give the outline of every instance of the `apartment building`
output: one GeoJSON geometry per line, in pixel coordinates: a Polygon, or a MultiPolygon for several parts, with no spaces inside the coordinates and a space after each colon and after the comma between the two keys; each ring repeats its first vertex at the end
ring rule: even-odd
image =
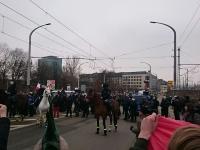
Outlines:
{"type": "Polygon", "coordinates": [[[80,77],[80,85],[86,85],[86,88],[90,87],[90,88],[98,83],[101,85],[104,81],[106,82],[115,90],[131,91],[132,90],[140,90],[150,88],[156,90],[157,88],[157,76],[156,76],[145,71],[140,71],[136,72],[125,72],[113,73],[115,72],[107,73],[101,73],[85,74],[81,74],[80,77]]]}

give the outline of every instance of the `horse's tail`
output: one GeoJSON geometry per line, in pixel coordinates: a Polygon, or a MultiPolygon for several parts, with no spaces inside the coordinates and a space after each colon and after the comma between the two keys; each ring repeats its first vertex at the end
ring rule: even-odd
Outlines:
{"type": "Polygon", "coordinates": [[[120,106],[118,101],[114,99],[113,102],[112,106],[113,105],[112,111],[113,109],[113,112],[115,115],[116,116],[119,118],[120,114],[121,116],[120,106]]]}

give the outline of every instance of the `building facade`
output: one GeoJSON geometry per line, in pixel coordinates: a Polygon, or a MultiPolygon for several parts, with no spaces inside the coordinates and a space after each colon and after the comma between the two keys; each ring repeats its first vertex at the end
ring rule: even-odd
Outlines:
{"type": "Polygon", "coordinates": [[[60,88],[61,84],[61,80],[60,77],[62,73],[62,59],[55,56],[46,56],[48,57],[44,57],[38,60],[38,67],[39,79],[41,83],[46,85],[47,84],[47,80],[55,80],[55,84],[56,88],[60,88]]]}
{"type": "Polygon", "coordinates": [[[88,88],[93,88],[98,85],[96,84],[102,85],[104,81],[108,83],[109,83],[111,89],[112,89],[115,91],[124,91],[141,90],[151,88],[152,90],[156,90],[157,88],[157,77],[150,73],[145,71],[141,71],[139,72],[122,72],[116,73],[112,72],[108,73],[103,73],[85,74],[81,74],[80,77],[80,85],[85,85],[87,89],[88,88]]]}

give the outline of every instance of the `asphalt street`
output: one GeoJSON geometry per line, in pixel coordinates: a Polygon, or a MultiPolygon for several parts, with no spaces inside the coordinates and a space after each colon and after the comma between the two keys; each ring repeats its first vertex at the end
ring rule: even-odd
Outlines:
{"type": "MultiPolygon", "coordinates": [[[[133,123],[129,122],[127,122],[122,119],[119,120],[118,128],[118,132],[114,132],[114,127],[113,129],[111,133],[110,133],[106,136],[103,135],[103,130],[102,121],[101,124],[100,129],[100,133],[99,135],[95,134],[96,130],[96,121],[91,115],[91,117],[87,119],[75,117],[73,118],[63,118],[56,120],[56,124],[59,130],[60,135],[62,135],[69,145],[70,149],[71,150],[128,150],[130,146],[134,143],[135,139],[135,134],[131,133],[129,129],[132,124],[133,126],[133,123]]],[[[8,144],[8,150],[32,150],[36,142],[42,137],[44,132],[44,128],[37,127],[36,125],[30,125],[32,126],[27,126],[22,128],[13,130],[10,132],[8,144]]]]}

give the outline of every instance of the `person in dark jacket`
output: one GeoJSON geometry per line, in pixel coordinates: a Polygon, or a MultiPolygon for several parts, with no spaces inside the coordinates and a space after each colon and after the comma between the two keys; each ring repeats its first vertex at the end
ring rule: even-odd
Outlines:
{"type": "Polygon", "coordinates": [[[128,94],[127,93],[124,97],[123,104],[123,110],[125,115],[124,120],[128,120],[130,116],[129,114],[129,110],[130,102],[128,94]]]}
{"type": "Polygon", "coordinates": [[[59,91],[58,91],[56,95],[53,99],[53,115],[54,119],[55,117],[59,118],[59,114],[60,110],[59,112],[60,109],[59,104],[60,106],[61,99],[61,95],[59,91]]]}
{"type": "Polygon", "coordinates": [[[67,108],[66,113],[66,117],[68,117],[69,113],[71,118],[72,116],[72,106],[74,102],[75,97],[73,93],[74,92],[71,92],[69,97],[67,97],[67,104],[66,102],[67,108]]]}
{"type": "Polygon", "coordinates": [[[168,117],[168,114],[169,110],[168,110],[170,105],[170,101],[169,98],[163,97],[163,98],[160,105],[161,107],[161,115],[167,117],[168,117]]]}
{"type": "Polygon", "coordinates": [[[130,117],[132,122],[136,122],[137,112],[137,105],[135,100],[132,96],[130,99],[130,105],[129,110],[130,108],[129,113],[130,111],[130,117]]]}
{"type": "Polygon", "coordinates": [[[180,100],[178,96],[174,96],[174,98],[172,100],[172,104],[174,111],[174,115],[176,120],[180,120],[181,104],[180,100]]]}
{"type": "Polygon", "coordinates": [[[34,99],[32,91],[31,93],[30,91],[27,97],[28,101],[28,109],[29,115],[31,118],[34,114],[34,99]]]}
{"type": "Polygon", "coordinates": [[[111,90],[109,88],[108,84],[106,83],[103,84],[103,90],[102,88],[101,94],[103,101],[105,101],[111,99],[111,90]]]}
{"type": "Polygon", "coordinates": [[[196,124],[200,125],[200,113],[198,112],[196,106],[197,108],[197,104],[191,102],[187,104],[186,107],[188,109],[185,110],[184,117],[185,121],[190,122],[194,124],[196,124]]]}
{"type": "Polygon", "coordinates": [[[158,101],[156,96],[155,95],[152,99],[152,104],[153,102],[152,106],[153,112],[156,112],[154,113],[158,114],[158,111],[159,101],[158,101]]]}
{"type": "Polygon", "coordinates": [[[10,129],[10,121],[7,117],[7,107],[5,105],[1,104],[0,105],[0,150],[7,150],[7,145],[8,137],[10,129]]]}
{"type": "Polygon", "coordinates": [[[7,90],[8,96],[8,98],[10,102],[10,111],[9,115],[10,117],[14,117],[16,115],[17,103],[16,94],[17,96],[16,83],[13,81],[11,81],[9,86],[7,90]]]}

